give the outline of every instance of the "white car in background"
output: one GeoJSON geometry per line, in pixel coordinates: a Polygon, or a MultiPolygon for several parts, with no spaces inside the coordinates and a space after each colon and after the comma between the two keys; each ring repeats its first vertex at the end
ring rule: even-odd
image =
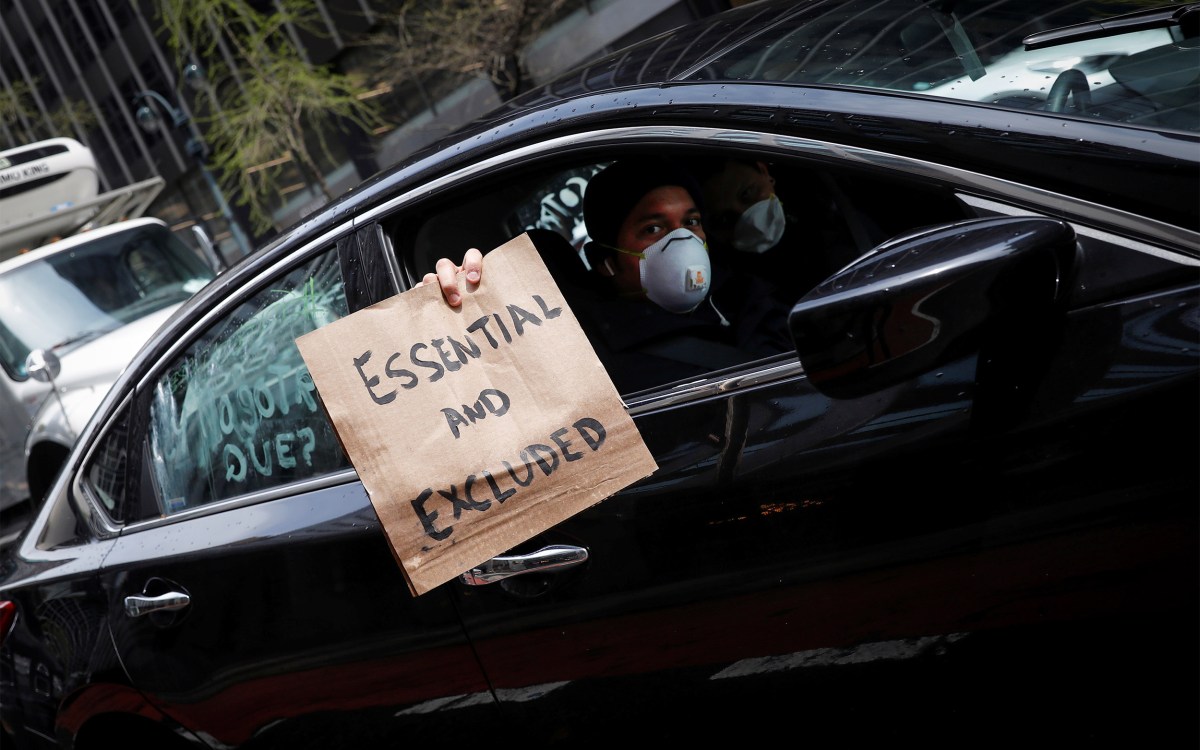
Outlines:
{"type": "Polygon", "coordinates": [[[217,272],[157,218],[140,218],[85,232],[0,262],[0,512],[29,498],[36,507],[62,464],[69,449],[120,372],[146,340],[182,302],[214,278],[217,272]]]}

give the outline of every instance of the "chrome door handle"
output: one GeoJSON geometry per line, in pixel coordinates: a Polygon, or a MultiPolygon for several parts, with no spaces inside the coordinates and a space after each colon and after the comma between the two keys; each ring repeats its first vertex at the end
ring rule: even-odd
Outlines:
{"type": "Polygon", "coordinates": [[[164,611],[177,610],[187,607],[190,603],[190,597],[187,593],[171,591],[157,596],[129,595],[125,598],[124,602],[126,614],[131,617],[137,617],[157,611],[164,611]]]}
{"type": "Polygon", "coordinates": [[[462,574],[460,578],[465,584],[475,586],[490,584],[509,577],[534,572],[540,572],[576,566],[588,560],[588,549],[567,545],[551,545],[526,555],[498,556],[462,574]]]}

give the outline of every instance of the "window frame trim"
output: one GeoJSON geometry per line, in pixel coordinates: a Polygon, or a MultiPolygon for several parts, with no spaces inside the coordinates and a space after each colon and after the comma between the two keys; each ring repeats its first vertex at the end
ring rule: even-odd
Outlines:
{"type": "MultiPolygon", "coordinates": [[[[1056,192],[936,162],[819,139],[756,130],[679,125],[600,128],[557,136],[514,147],[423,182],[410,179],[400,193],[358,213],[353,221],[356,230],[373,222],[384,224],[410,204],[427,201],[477,176],[510,168],[528,168],[530,162],[555,159],[577,152],[610,147],[631,149],[660,146],[682,146],[729,149],[872,170],[924,180],[972,194],[1002,198],[1047,215],[1074,222],[1120,230],[1173,247],[1187,248],[1200,258],[1200,233],[1125,211],[1056,192]],[[1052,214],[1045,207],[1055,207],[1052,214]]],[[[401,260],[404,281],[412,285],[411,269],[401,260]]]]}
{"type": "MultiPolygon", "coordinates": [[[[421,183],[412,179],[394,195],[328,229],[255,272],[246,285],[217,302],[162,351],[135,383],[133,393],[141,393],[161,375],[169,364],[223,316],[284,273],[324,252],[337,252],[337,241],[348,237],[357,243],[357,232],[381,226],[415,204],[423,203],[482,175],[512,168],[528,168],[530,161],[548,161],[579,152],[618,148],[665,146],[723,148],[884,172],[939,183],[966,194],[990,200],[1003,199],[1043,215],[1054,215],[1074,223],[1124,231],[1162,244],[1168,253],[1180,248],[1200,258],[1200,233],[1055,192],[925,160],[810,138],[743,129],[657,125],[602,128],[548,138],[487,157],[421,183]]],[[[735,371],[628,395],[625,404],[632,417],[805,375],[800,361],[786,355],[748,363],[735,371]]],[[[215,502],[168,516],[118,524],[90,496],[86,498],[104,533],[115,534],[152,527],[358,480],[356,470],[350,468],[319,477],[301,480],[215,502]]],[[[385,252],[392,252],[394,261],[384,272],[392,281],[411,288],[416,282],[411,268],[396,254],[389,237],[383,232],[385,252]]],[[[116,408],[105,412],[104,430],[89,438],[88,451],[77,466],[86,466],[109,427],[116,408]]],[[[79,493],[84,474],[78,471],[71,491],[79,493]]],[[[121,403],[132,397],[127,393],[121,403]]]]}
{"type": "MultiPolygon", "coordinates": [[[[303,479],[209,503],[172,514],[133,521],[123,521],[113,518],[97,499],[86,475],[86,470],[102,442],[111,430],[116,416],[125,408],[138,408],[143,400],[141,396],[150,391],[172,363],[213,326],[246,301],[268,287],[276,279],[311,261],[324,252],[337,253],[337,240],[344,235],[353,236],[350,220],[324,232],[256,272],[248,283],[217,302],[158,354],[154,361],[104,414],[97,430],[86,436],[87,448],[75,467],[69,500],[85,513],[87,525],[98,538],[105,539],[146,528],[152,528],[186,519],[332,486],[349,483],[357,479],[357,472],[351,467],[320,476],[303,479]]],[[[130,459],[141,470],[143,458],[140,454],[130,459]]],[[[135,442],[145,438],[145,431],[138,428],[135,442]]]]}

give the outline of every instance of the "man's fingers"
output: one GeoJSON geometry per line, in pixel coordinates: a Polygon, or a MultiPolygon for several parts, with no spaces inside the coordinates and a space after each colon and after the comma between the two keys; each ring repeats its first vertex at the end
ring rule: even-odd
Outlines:
{"type": "Polygon", "coordinates": [[[458,268],[453,262],[446,258],[440,258],[435,265],[436,277],[447,302],[453,307],[460,306],[461,298],[457,282],[457,276],[458,268]]]}
{"type": "Polygon", "coordinates": [[[463,261],[462,268],[466,273],[466,277],[469,282],[474,284],[478,284],[480,280],[482,271],[482,262],[483,256],[480,250],[476,248],[469,248],[465,253],[463,261]]]}
{"type": "Polygon", "coordinates": [[[461,271],[465,271],[468,282],[474,284],[479,283],[482,271],[482,252],[475,248],[470,248],[464,255],[463,263],[460,267],[448,258],[440,258],[435,265],[435,272],[425,274],[419,285],[435,283],[439,285],[444,297],[449,305],[456,307],[461,304],[461,291],[458,283],[457,274],[461,271]]]}

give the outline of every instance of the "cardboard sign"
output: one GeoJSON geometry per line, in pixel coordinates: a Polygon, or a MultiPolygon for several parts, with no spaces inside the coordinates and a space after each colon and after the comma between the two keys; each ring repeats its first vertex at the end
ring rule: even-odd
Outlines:
{"type": "Polygon", "coordinates": [[[479,287],[459,281],[467,292],[459,309],[447,305],[437,284],[423,285],[364,309],[296,339],[330,420],[368,493],[411,590],[417,596],[515,546],[654,472],[656,465],[612,383],[538,253],[525,234],[487,254],[479,287]]]}

